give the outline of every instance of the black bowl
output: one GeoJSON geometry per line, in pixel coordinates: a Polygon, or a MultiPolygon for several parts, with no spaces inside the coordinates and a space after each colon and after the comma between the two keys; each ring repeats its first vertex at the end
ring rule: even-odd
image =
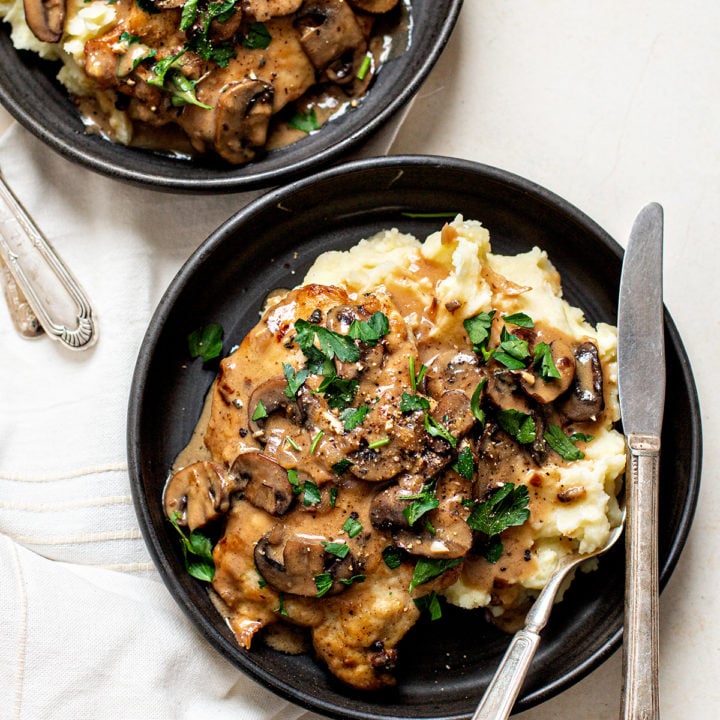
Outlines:
{"type": "MultiPolygon", "coordinates": [[[[258,319],[258,312],[269,289],[296,285],[316,256],[324,250],[345,248],[383,228],[395,227],[424,238],[444,221],[414,213],[463,213],[466,218],[480,219],[490,231],[495,253],[518,253],[536,245],[546,250],[563,277],[566,299],[585,309],[589,322],[615,322],[622,251],[619,245],[580,211],[537,185],[496,169],[464,161],[430,157],[397,157],[354,162],[271,192],[238,213],[209,237],[180,271],[164,297],[150,325],[135,372],[129,411],[129,465],[137,512],[150,551],[171,593],[213,646],[238,667],[283,696],[316,711],[339,718],[468,718],[486,687],[510,639],[485,622],[481,613],[447,607],[441,622],[420,622],[401,644],[397,689],[366,695],[343,686],[309,656],[284,656],[260,645],[249,652],[239,649],[226,625],[210,604],[204,588],[185,572],[176,535],[163,516],[161,494],[172,460],[190,437],[215,370],[187,360],[186,335],[195,328],[212,320],[224,325],[226,350],[239,341],[258,319]]],[[[620,644],[623,617],[624,559],[621,546],[601,558],[598,571],[580,575],[552,616],[516,708],[524,710],[572,685],[609,656],[620,644]]],[[[667,582],[684,545],[694,512],[700,483],[701,430],[697,396],[688,359],[671,318],[666,313],[665,324],[669,384],[665,411],[660,488],[660,552],[661,586],[667,582]]]]}
{"type": "Polygon", "coordinates": [[[366,140],[387,122],[411,99],[436,62],[449,38],[461,8],[462,0],[412,0],[412,29],[408,50],[382,65],[369,91],[354,110],[334,119],[319,131],[288,147],[273,151],[260,160],[235,168],[212,158],[190,160],[110,143],[97,135],[86,134],[80,116],[65,90],[55,79],[60,64],[43,61],[33,53],[15,50],[10,39],[10,24],[0,22],[0,102],[25,127],[52,148],[71,160],[110,177],[166,191],[197,192],[229,192],[276,186],[336,161],[366,140]]]}

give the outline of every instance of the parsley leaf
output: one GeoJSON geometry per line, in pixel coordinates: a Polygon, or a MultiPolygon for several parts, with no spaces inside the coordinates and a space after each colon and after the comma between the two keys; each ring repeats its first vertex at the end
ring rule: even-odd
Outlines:
{"type": "Polygon", "coordinates": [[[308,114],[304,113],[298,112],[287,122],[288,126],[308,134],[320,128],[320,124],[317,117],[314,107],[308,114]]]}
{"type": "Polygon", "coordinates": [[[189,352],[192,359],[200,357],[205,362],[219,356],[222,350],[223,327],[217,323],[211,323],[195,330],[189,334],[187,339],[189,352]]]}
{"type": "Polygon", "coordinates": [[[473,454],[470,448],[466,446],[459,451],[456,461],[452,466],[455,471],[464,478],[468,480],[472,480],[474,474],[475,466],[473,454]]]}
{"type": "Polygon", "coordinates": [[[297,320],[295,324],[296,334],[295,341],[304,353],[313,345],[316,336],[321,350],[326,358],[331,361],[336,356],[341,362],[357,362],[360,358],[360,352],[353,339],[330,330],[321,326],[314,325],[304,320],[297,320]]]}
{"type": "MultiPolygon", "coordinates": [[[[439,506],[439,501],[434,492],[435,483],[431,482],[424,485],[420,493],[416,495],[408,496],[404,498],[413,501],[403,509],[403,514],[411,527],[413,526],[421,516],[439,506]]],[[[404,499],[403,497],[399,495],[399,499],[404,499]]]]}
{"type": "Polygon", "coordinates": [[[514,325],[525,328],[534,328],[534,322],[527,314],[520,312],[509,315],[505,316],[504,315],[503,319],[505,323],[514,325]]]}
{"type": "Polygon", "coordinates": [[[283,363],[283,372],[287,382],[288,387],[284,391],[286,396],[291,399],[295,397],[301,386],[303,385],[310,373],[308,369],[304,369],[297,371],[288,363],[283,363]]]}
{"type": "Polygon", "coordinates": [[[414,395],[417,391],[417,388],[422,381],[428,369],[427,365],[422,364],[418,373],[415,373],[415,360],[414,356],[409,356],[409,368],[411,388],[414,395]]]}
{"type": "Polygon", "coordinates": [[[303,493],[303,506],[318,505],[321,501],[321,496],[319,487],[311,481],[306,481],[303,485],[302,489],[303,493]]]}
{"type": "Polygon", "coordinates": [[[338,579],[340,583],[346,586],[356,583],[360,583],[364,582],[366,578],[366,574],[358,574],[352,576],[349,578],[340,578],[338,579]]]}
{"type": "Polygon", "coordinates": [[[413,601],[416,606],[421,612],[425,610],[429,612],[431,621],[439,620],[442,616],[442,609],[436,592],[432,591],[430,594],[417,598],[413,599],[413,601]]]}
{"type": "Polygon", "coordinates": [[[543,380],[558,379],[561,377],[560,373],[554,361],[550,345],[544,342],[540,342],[534,346],[534,357],[533,362],[534,366],[538,368],[540,376],[543,380]]]}
{"type": "Polygon", "coordinates": [[[585,457],[584,453],[574,445],[570,438],[568,438],[559,426],[550,424],[547,428],[543,436],[551,448],[560,455],[564,460],[573,461],[581,459],[585,457]]]}
{"type": "Polygon", "coordinates": [[[318,388],[317,392],[323,393],[330,407],[340,409],[345,408],[352,403],[358,388],[359,382],[353,379],[344,379],[334,374],[324,377],[318,388]]]}
{"type": "Polygon", "coordinates": [[[417,561],[409,588],[409,592],[412,592],[414,588],[431,580],[441,575],[448,570],[456,566],[462,562],[462,558],[444,559],[431,559],[420,557],[417,561]]]}
{"type": "Polygon", "coordinates": [[[356,408],[350,407],[345,408],[340,414],[340,418],[343,422],[345,431],[351,431],[362,423],[369,412],[370,408],[366,403],[356,408]]]}
{"type": "Polygon", "coordinates": [[[424,418],[424,423],[426,432],[433,437],[439,437],[445,440],[454,448],[457,446],[457,439],[440,423],[428,413],[426,411],[424,418]]]}
{"type": "Polygon", "coordinates": [[[534,419],[528,414],[512,409],[506,410],[498,410],[496,416],[498,424],[501,428],[518,442],[522,444],[529,444],[534,442],[536,438],[536,425],[534,419]]]}
{"type": "Polygon", "coordinates": [[[384,336],[389,332],[389,322],[387,316],[383,313],[377,310],[368,321],[362,321],[354,320],[348,331],[348,335],[354,339],[358,339],[368,345],[374,345],[384,336]]]}
{"type": "Polygon", "coordinates": [[[349,537],[352,538],[356,537],[362,530],[362,524],[356,519],[358,518],[351,516],[347,518],[342,527],[343,531],[347,532],[349,537]]]}
{"type": "Polygon", "coordinates": [[[473,346],[473,352],[480,352],[487,347],[487,343],[490,336],[490,330],[495,311],[488,313],[482,312],[474,317],[468,318],[463,321],[463,325],[473,346]]]}
{"type": "Polygon", "coordinates": [[[401,412],[406,413],[416,411],[426,411],[430,409],[430,404],[426,397],[415,394],[410,394],[406,392],[403,392],[401,398],[400,405],[399,405],[401,412]]]}
{"type": "Polygon", "coordinates": [[[252,420],[255,421],[268,417],[267,411],[262,401],[263,400],[259,400],[255,409],[252,416],[252,420]]]}
{"type": "Polygon", "coordinates": [[[395,569],[401,565],[404,555],[404,553],[402,549],[394,545],[388,545],[383,549],[382,554],[383,559],[387,567],[391,569],[395,569]]]}
{"type": "Polygon", "coordinates": [[[332,465],[332,469],[337,475],[341,475],[345,473],[353,464],[349,459],[344,458],[337,462],[332,465]]]}
{"type": "Polygon", "coordinates": [[[314,576],[314,579],[317,590],[316,597],[321,597],[328,593],[332,588],[334,582],[331,574],[326,572],[314,576]]]}
{"type": "Polygon", "coordinates": [[[265,23],[261,22],[252,22],[249,27],[247,33],[243,38],[242,42],[243,46],[249,49],[266,49],[269,45],[272,39],[271,35],[265,23]]]}
{"type": "Polygon", "coordinates": [[[195,578],[206,582],[212,581],[215,573],[215,568],[212,556],[212,544],[209,538],[196,529],[190,532],[189,537],[179,525],[180,513],[176,511],[170,515],[169,520],[181,537],[182,547],[186,571],[195,578]]]}
{"type": "Polygon", "coordinates": [[[198,4],[199,0],[186,0],[183,6],[181,15],[180,30],[184,31],[189,29],[196,20],[198,12],[198,4]]]}
{"type": "Polygon", "coordinates": [[[506,483],[487,499],[475,506],[467,522],[473,530],[480,531],[491,537],[500,533],[509,527],[522,525],[530,517],[529,504],[529,494],[527,488],[523,485],[516,486],[512,483],[506,483]]]}
{"type": "Polygon", "coordinates": [[[334,556],[338,558],[343,559],[348,555],[350,549],[348,545],[344,543],[331,542],[323,541],[323,545],[325,552],[334,556]]]}
{"type": "Polygon", "coordinates": [[[487,383],[487,378],[483,378],[478,384],[473,393],[470,405],[471,411],[478,422],[484,425],[485,421],[485,412],[480,406],[482,393],[487,383]]]}

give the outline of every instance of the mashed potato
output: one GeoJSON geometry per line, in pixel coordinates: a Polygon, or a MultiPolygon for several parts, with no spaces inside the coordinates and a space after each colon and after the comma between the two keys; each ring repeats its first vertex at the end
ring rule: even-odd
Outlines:
{"type": "MultiPolygon", "coordinates": [[[[534,469],[529,467],[519,481],[533,489],[531,508],[544,508],[528,520],[529,537],[523,538],[524,547],[532,549],[536,562],[527,564],[527,571],[516,572],[510,582],[511,590],[496,585],[504,585],[502,572],[464,572],[458,581],[443,592],[448,601],[465,609],[492,606],[493,613],[499,615],[510,607],[520,606],[546,584],[560,557],[571,552],[589,553],[605,544],[612,528],[622,520],[617,498],[625,465],[625,438],[612,426],[620,418],[617,397],[616,328],[602,322],[595,327],[586,322],[582,310],[571,306],[562,296],[561,279],[545,252],[536,247],[526,253],[510,256],[492,254],[489,231],[476,221],[457,217],[448,227],[429,236],[424,242],[395,230],[385,230],[345,252],[326,252],[318,258],[302,282],[341,285],[357,295],[381,288],[397,302],[415,336],[421,341],[455,332],[460,321],[492,308],[505,314],[521,312],[579,342],[589,339],[597,346],[603,366],[605,409],[602,420],[595,428],[592,440],[583,446],[584,458],[568,463],[543,465],[543,485],[533,487],[534,469]],[[435,304],[438,308],[432,324],[424,323],[421,309],[435,304]],[[573,489],[582,489],[571,503],[557,498],[573,496],[573,489]]],[[[506,534],[521,533],[511,528],[506,534]]]]}

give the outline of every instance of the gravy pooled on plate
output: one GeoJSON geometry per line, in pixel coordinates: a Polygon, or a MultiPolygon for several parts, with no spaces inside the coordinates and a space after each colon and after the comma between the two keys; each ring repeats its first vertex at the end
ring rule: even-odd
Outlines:
{"type": "Polygon", "coordinates": [[[212,553],[215,569],[211,591],[241,646],[248,648],[261,629],[281,623],[307,628],[316,654],[338,678],[355,687],[368,690],[393,685],[398,643],[424,611],[439,619],[444,601],[466,608],[484,608],[498,625],[511,628],[552,572],[560,555],[601,546],[619,517],[616,495],[625,460],[623,438],[612,426],[618,418],[614,328],[601,324],[594,328],[562,299],[559,276],[540,249],[512,257],[492,255],[487,232],[479,223],[458,218],[422,242],[394,230],[385,231],[347,251],[322,254],[299,287],[271,298],[258,324],[222,363],[198,429],[204,444],[192,443],[180,458],[165,490],[165,510],[175,523],[190,528],[221,527],[212,553]]]}

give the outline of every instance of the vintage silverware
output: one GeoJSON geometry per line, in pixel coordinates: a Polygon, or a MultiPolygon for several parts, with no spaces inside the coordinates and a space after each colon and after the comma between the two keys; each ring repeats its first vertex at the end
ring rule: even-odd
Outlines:
{"type": "Polygon", "coordinates": [[[472,720],[505,720],[509,716],[540,642],[540,633],[549,620],[557,593],[569,572],[585,561],[608,551],[617,541],[623,532],[625,520],[624,508],[621,523],[612,530],[605,545],[591,553],[567,555],[560,560],[557,567],[526,615],[524,627],[515,633],[495,674],[472,717],[472,720]]]}
{"type": "Polygon", "coordinates": [[[620,407],[629,456],[626,477],[627,522],[625,611],[623,657],[624,686],[620,716],[622,720],[656,720],[659,716],[659,589],[658,566],[658,493],[661,433],[665,394],[664,319],[662,290],[663,211],[660,205],[653,203],[642,209],[633,226],[623,262],[618,313],[618,375],[620,407]]]}
{"type": "Polygon", "coordinates": [[[78,350],[90,347],[96,341],[96,332],[90,304],[83,289],[11,190],[0,172],[0,255],[11,275],[16,287],[8,286],[7,290],[13,321],[24,336],[37,336],[35,318],[47,335],[70,348],[78,350]],[[31,312],[22,306],[25,300],[31,312]]]}

